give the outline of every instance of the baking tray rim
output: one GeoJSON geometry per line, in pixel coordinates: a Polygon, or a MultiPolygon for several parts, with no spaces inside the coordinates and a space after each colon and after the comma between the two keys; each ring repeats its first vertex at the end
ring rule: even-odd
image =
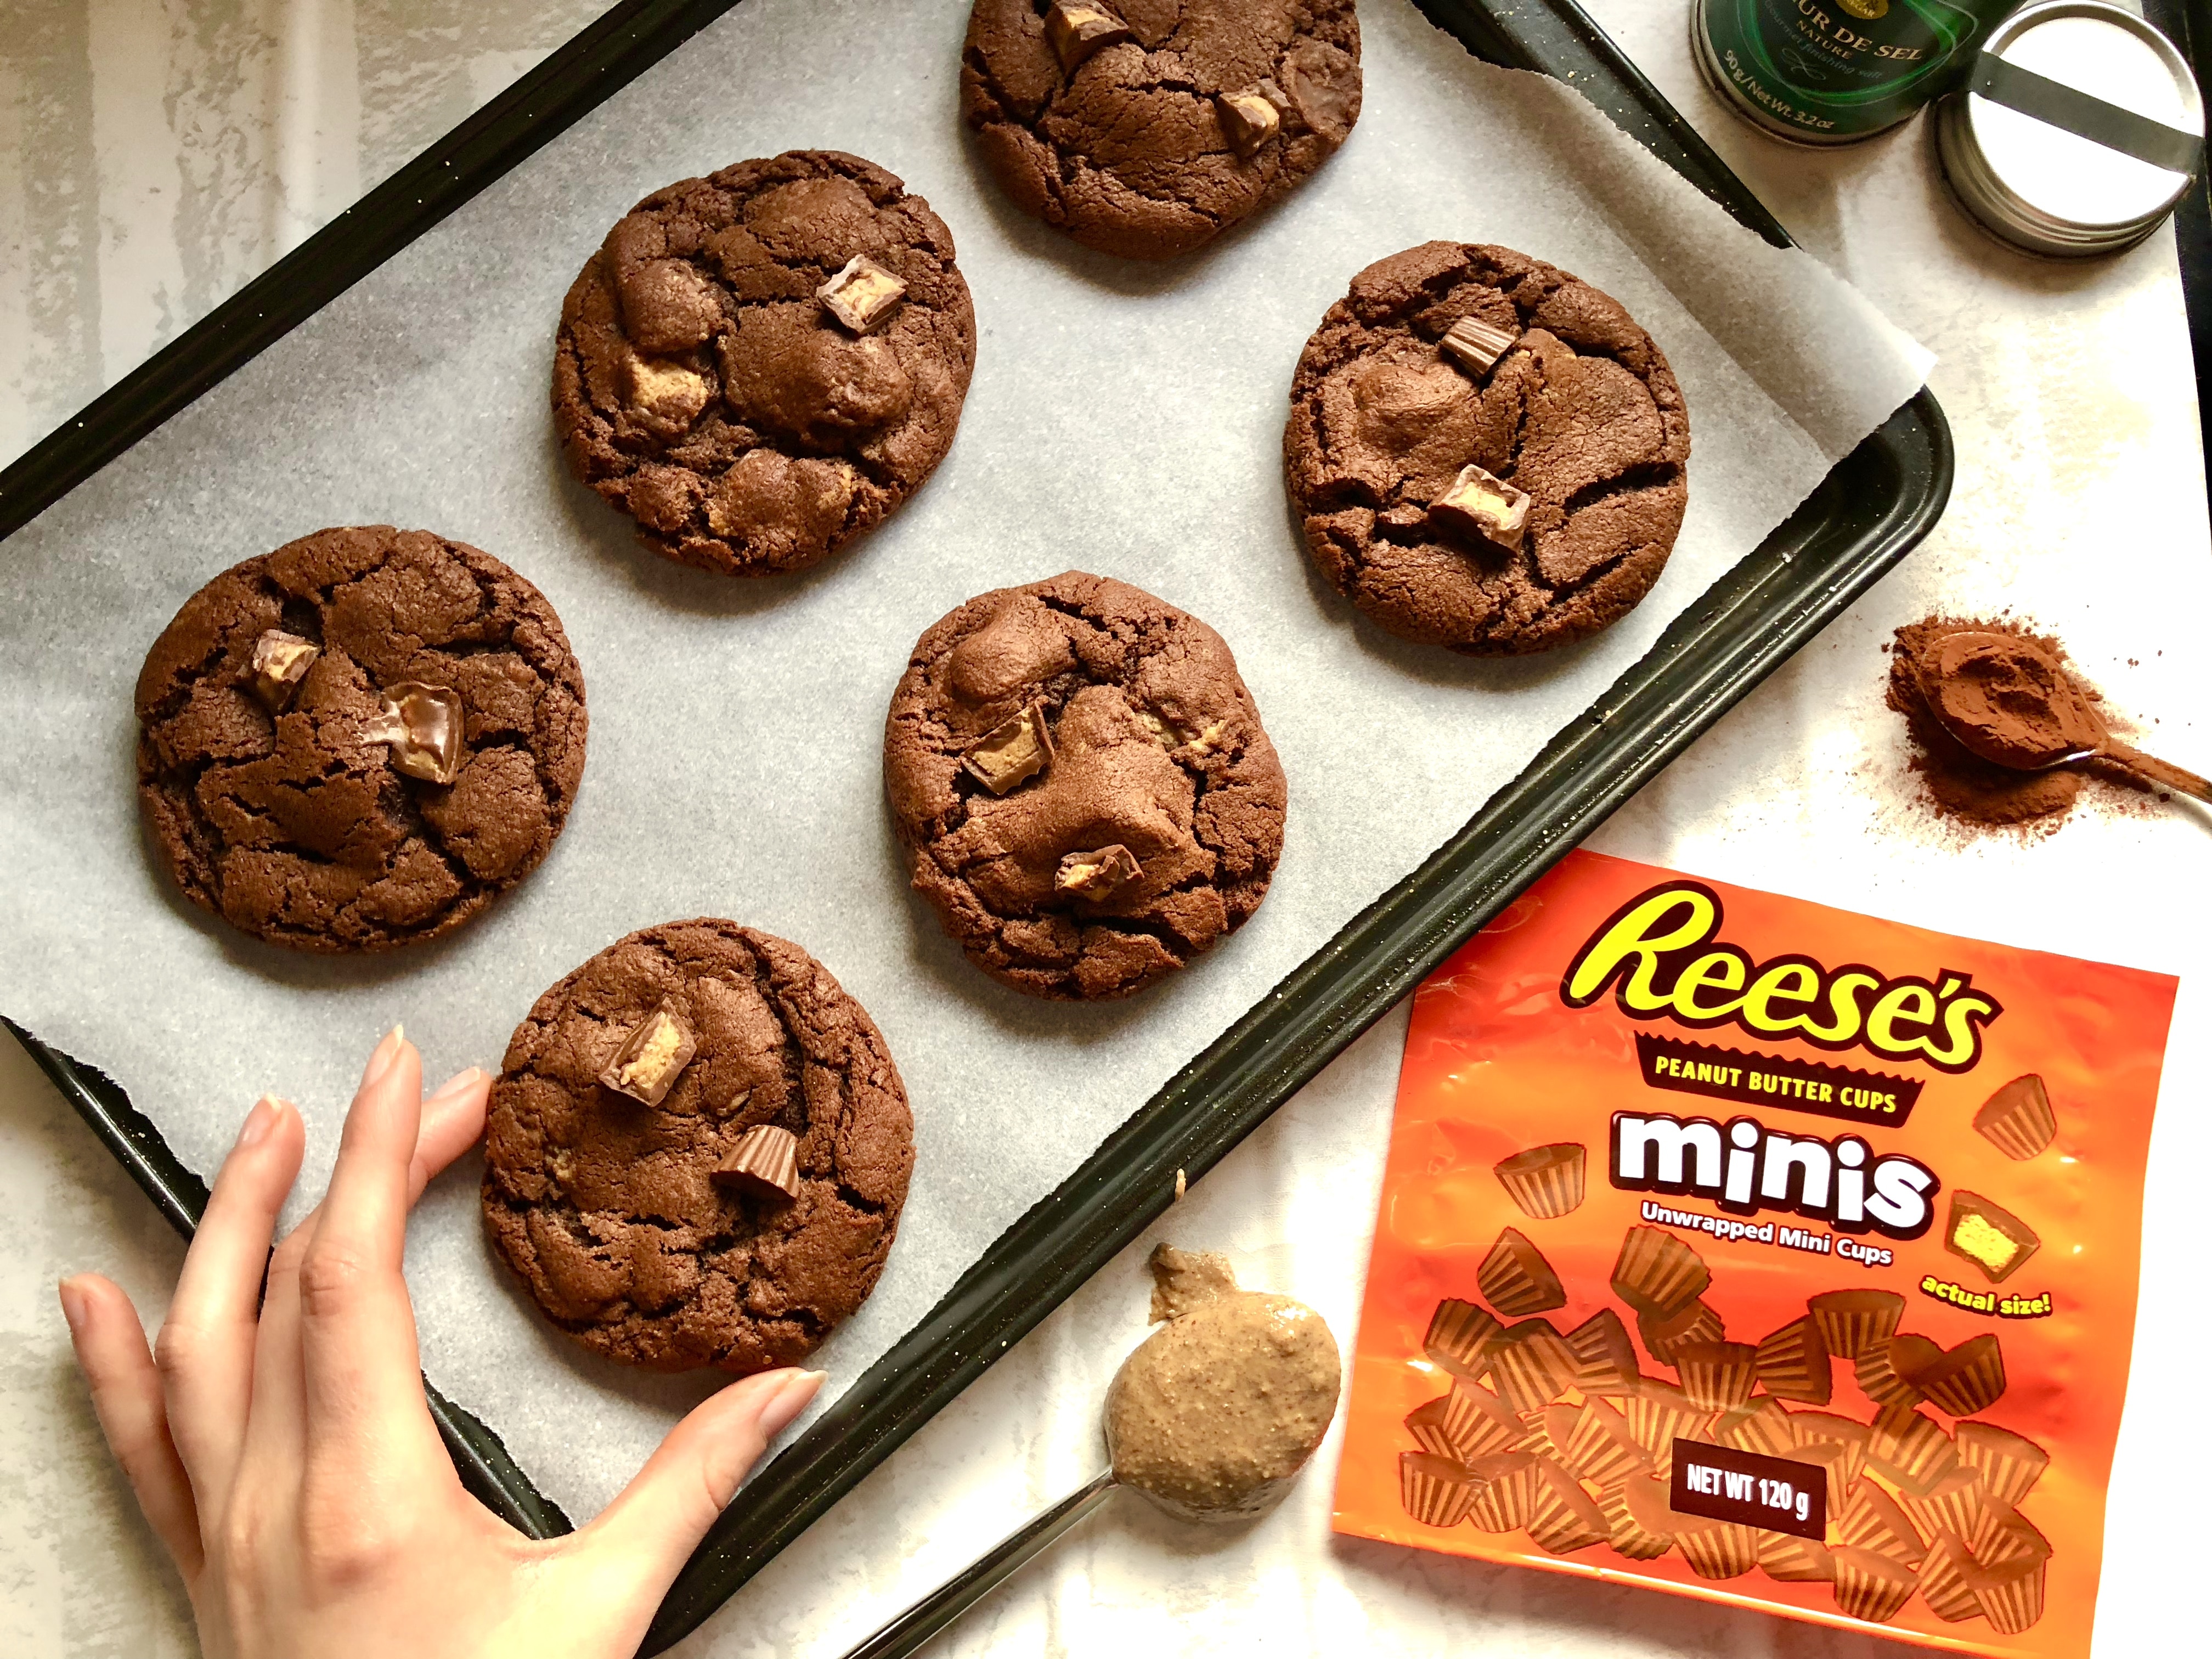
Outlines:
{"type": "MultiPolygon", "coordinates": [[[[1425,975],[1918,543],[1948,501],[1953,464],[1948,423],[1925,388],[1836,467],[1790,519],[1710,588],[1444,846],[1364,910],[1192,1060],[998,1240],[921,1320],[746,1486],[671,1589],[642,1650],[654,1653],[679,1640],[1168,1206],[1174,1171],[1200,1176],[1425,975]]],[[[737,3],[737,0],[625,0],[0,474],[2,540],[737,3]]],[[[1561,78],[1760,235],[1786,244],[1781,226],[1573,0],[1413,0],[1424,14],[1480,57],[1561,78]]],[[[180,1234],[190,1235],[207,1194],[118,1084],[0,1018],[180,1234]]],[[[569,1528],[486,1426],[424,1380],[432,1413],[467,1488],[527,1535],[548,1537],[569,1528]]]]}

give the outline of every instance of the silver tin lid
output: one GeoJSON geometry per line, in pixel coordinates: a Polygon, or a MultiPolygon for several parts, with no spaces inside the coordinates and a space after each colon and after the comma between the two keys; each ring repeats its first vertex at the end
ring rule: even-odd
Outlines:
{"type": "Polygon", "coordinates": [[[2105,0],[2036,0],[1996,27],[1964,89],[1945,99],[1936,122],[1937,148],[1948,178],[1961,204],[1997,236],[2032,252],[2082,258],[2118,252],[2142,240],[2164,222],[2187,188],[2200,158],[2206,120],[2199,90],[2187,62],[2160,31],[2140,17],[2105,0]]]}

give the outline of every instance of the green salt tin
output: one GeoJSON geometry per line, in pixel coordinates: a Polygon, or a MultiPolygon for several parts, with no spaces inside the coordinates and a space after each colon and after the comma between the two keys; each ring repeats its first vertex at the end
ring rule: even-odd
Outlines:
{"type": "Polygon", "coordinates": [[[1922,105],[1950,88],[1971,62],[1972,50],[1991,25],[2016,7],[2021,0],[1696,0],[1692,23],[1693,53],[1708,83],[1740,114],[1777,137],[1815,145],[1844,144],[1870,137],[1909,118],[1922,105]]]}

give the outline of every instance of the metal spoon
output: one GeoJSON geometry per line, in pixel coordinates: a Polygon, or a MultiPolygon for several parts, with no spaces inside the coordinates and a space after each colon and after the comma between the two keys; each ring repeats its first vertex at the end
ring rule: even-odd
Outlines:
{"type": "Polygon", "coordinates": [[[1104,1503],[1118,1485],[1110,1468],[1016,1530],[957,1575],[899,1613],[848,1653],[845,1659],[902,1659],[917,1650],[1104,1503]]]}
{"type": "Polygon", "coordinates": [[[1941,638],[1919,672],[1923,700],[1930,714],[1960,745],[1980,758],[2009,769],[2032,773],[2097,758],[2124,769],[2145,782],[2212,804],[2212,781],[2118,740],[2060,664],[2030,641],[2013,635],[1963,630],[1941,638]],[[1991,726],[1989,677],[1972,674],[1978,660],[2010,669],[2003,691],[2012,699],[2004,712],[2020,718],[2023,702],[2041,702],[2041,733],[2003,735],[1991,726]]]}

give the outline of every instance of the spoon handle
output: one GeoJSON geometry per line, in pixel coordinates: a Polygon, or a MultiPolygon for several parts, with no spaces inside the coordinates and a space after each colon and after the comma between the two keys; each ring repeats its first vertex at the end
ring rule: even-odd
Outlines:
{"type": "Polygon", "coordinates": [[[845,1659],[899,1659],[914,1652],[1103,1503],[1115,1486],[1110,1468],[1027,1522],[936,1590],[921,1598],[849,1651],[845,1659]]]}
{"type": "Polygon", "coordinates": [[[2101,757],[2152,784],[2212,804],[2212,781],[2119,742],[2112,740],[2104,748],[2101,757]]]}

